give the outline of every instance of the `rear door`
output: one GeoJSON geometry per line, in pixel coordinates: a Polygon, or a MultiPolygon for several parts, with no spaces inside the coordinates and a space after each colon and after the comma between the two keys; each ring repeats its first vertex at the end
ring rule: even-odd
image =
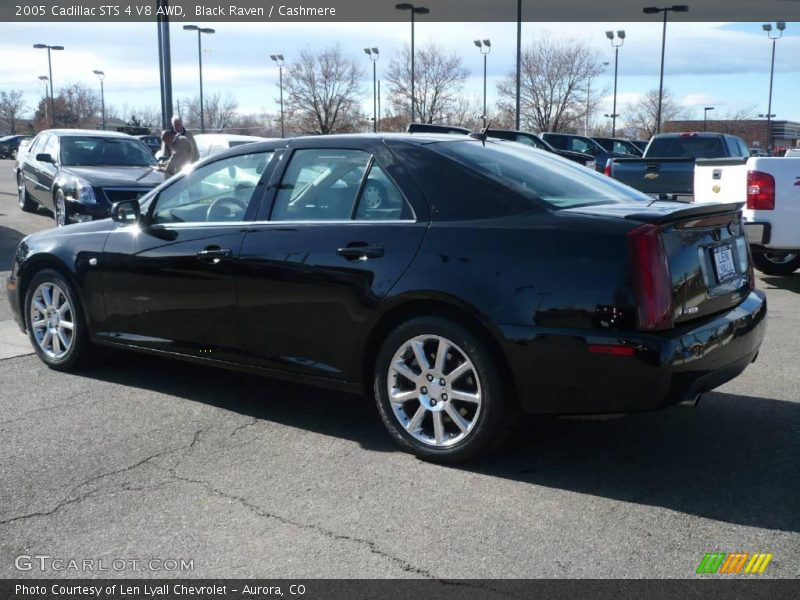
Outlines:
{"type": "Polygon", "coordinates": [[[98,327],[99,335],[134,345],[221,360],[239,360],[239,344],[236,316],[235,262],[240,250],[246,226],[250,220],[264,191],[272,152],[263,150],[218,160],[196,169],[161,191],[149,206],[147,225],[118,227],[109,236],[103,257],[104,289],[106,321],[98,327]]]}
{"type": "Polygon", "coordinates": [[[351,382],[361,379],[358,350],[366,335],[368,321],[380,302],[411,263],[427,230],[427,209],[418,202],[413,206],[408,197],[417,193],[413,182],[382,143],[367,150],[356,147],[315,147],[307,141],[302,148],[294,150],[271,186],[276,189],[256,224],[247,230],[240,255],[239,302],[239,325],[243,348],[251,359],[262,367],[351,382]]]}

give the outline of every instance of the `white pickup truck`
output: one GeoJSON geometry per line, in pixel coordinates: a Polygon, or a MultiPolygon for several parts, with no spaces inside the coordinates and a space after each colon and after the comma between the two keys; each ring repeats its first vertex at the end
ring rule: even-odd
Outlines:
{"type": "Polygon", "coordinates": [[[789,275],[800,267],[800,158],[770,157],[751,157],[747,159],[698,159],[694,174],[694,203],[720,202],[727,203],[745,203],[743,213],[745,232],[752,248],[754,266],[763,273],[770,275],[789,275]]]}

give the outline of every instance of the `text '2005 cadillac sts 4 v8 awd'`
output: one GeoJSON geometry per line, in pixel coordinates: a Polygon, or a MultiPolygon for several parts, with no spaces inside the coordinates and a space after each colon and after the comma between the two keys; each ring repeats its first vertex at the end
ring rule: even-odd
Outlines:
{"type": "Polygon", "coordinates": [[[41,359],[54,369],[72,369],[88,358],[96,345],[117,346],[364,393],[372,391],[385,426],[403,448],[431,461],[452,462],[473,457],[505,439],[517,411],[557,414],[619,413],[655,409],[695,397],[739,375],[757,355],[766,328],[766,296],[754,287],[753,271],[738,204],[693,206],[659,201],[557,156],[511,142],[424,135],[326,136],[256,143],[224,152],[167,181],[140,200],[116,203],[109,219],[35,233],[21,241],[7,286],[13,311],[41,359]]]}

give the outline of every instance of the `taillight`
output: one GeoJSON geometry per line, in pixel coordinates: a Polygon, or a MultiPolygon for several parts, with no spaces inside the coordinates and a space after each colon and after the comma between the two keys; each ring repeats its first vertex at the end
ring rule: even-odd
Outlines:
{"type": "Polygon", "coordinates": [[[607,161],[604,168],[604,174],[607,176],[611,177],[612,171],[611,165],[611,161],[607,159],[607,161]]]}
{"type": "Polygon", "coordinates": [[[772,175],[763,172],[750,170],[747,174],[747,208],[753,210],[773,210],[775,206],[775,180],[772,175]]]}
{"type": "Polygon", "coordinates": [[[671,279],[666,254],[660,238],[660,230],[656,225],[644,224],[627,234],[631,256],[633,277],[633,286],[637,303],[637,327],[642,330],[659,330],[672,328],[673,324],[671,279]]]}

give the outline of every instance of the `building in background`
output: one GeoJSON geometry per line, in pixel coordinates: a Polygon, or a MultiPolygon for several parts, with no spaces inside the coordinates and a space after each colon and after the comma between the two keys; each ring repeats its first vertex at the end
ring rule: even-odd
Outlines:
{"type": "MultiPolygon", "coordinates": [[[[767,124],[766,119],[709,120],[707,122],[707,131],[712,132],[726,133],[739,136],[751,147],[768,148],[769,144],[767,138],[767,124]]],[[[773,142],[777,156],[782,154],[788,148],[800,147],[800,122],[781,120],[772,120],[772,127],[773,142]]],[[[664,125],[663,132],[703,131],[704,120],[691,120],[667,121],[664,125]]]]}

